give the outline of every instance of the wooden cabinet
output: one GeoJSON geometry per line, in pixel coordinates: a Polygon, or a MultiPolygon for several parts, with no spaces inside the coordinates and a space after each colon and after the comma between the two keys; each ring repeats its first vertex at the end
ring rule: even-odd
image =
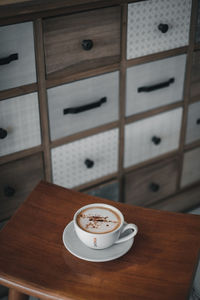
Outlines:
{"type": "Polygon", "coordinates": [[[3,182],[0,201],[1,218],[9,218],[31,189],[41,178],[65,187],[87,192],[94,196],[156,208],[183,211],[198,205],[200,178],[199,169],[200,129],[200,79],[199,0],[164,0],[134,1],[122,0],[104,1],[100,0],[59,1],[38,4],[36,0],[16,3],[5,0],[0,10],[0,170],[9,183],[3,182]],[[5,199],[5,186],[12,187],[16,182],[21,192],[13,198],[5,199]],[[35,174],[34,181],[31,174],[35,174]]]}

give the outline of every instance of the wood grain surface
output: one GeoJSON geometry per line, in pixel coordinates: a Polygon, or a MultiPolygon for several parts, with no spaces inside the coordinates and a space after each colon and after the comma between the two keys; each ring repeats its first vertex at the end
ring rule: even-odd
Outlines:
{"type": "Polygon", "coordinates": [[[176,187],[178,168],[178,160],[165,160],[167,161],[147,166],[134,172],[127,173],[125,176],[125,202],[131,204],[142,206],[149,206],[153,204],[157,201],[175,193],[176,191],[176,187]]]}
{"type": "Polygon", "coordinates": [[[39,184],[0,233],[0,283],[30,295],[37,296],[42,299],[93,299],[145,299],[180,300],[187,299],[190,289],[194,273],[200,246],[199,234],[200,230],[200,216],[166,212],[127,205],[120,203],[116,203],[62,188],[45,182],[39,184]],[[87,262],[76,258],[65,249],[62,240],[62,234],[65,227],[72,219],[77,209],[84,205],[96,202],[103,202],[111,204],[120,209],[124,215],[127,222],[133,222],[138,225],[139,230],[132,247],[128,253],[122,257],[113,261],[102,263],[87,262]]]}
{"type": "Polygon", "coordinates": [[[114,63],[119,62],[120,58],[120,20],[121,14],[119,5],[115,7],[106,8],[57,17],[47,19],[43,21],[44,35],[44,41],[46,64],[46,74],[52,78],[62,75],[63,70],[65,74],[70,74],[114,63]],[[93,45],[90,50],[84,50],[81,43],[85,40],[92,41],[93,45]]]}

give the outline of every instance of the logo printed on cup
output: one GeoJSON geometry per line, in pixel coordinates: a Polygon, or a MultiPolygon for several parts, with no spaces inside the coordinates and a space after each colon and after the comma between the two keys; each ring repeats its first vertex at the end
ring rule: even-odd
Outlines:
{"type": "Polygon", "coordinates": [[[97,246],[97,240],[98,239],[94,238],[94,245],[95,249],[97,246]]]}
{"type": "Polygon", "coordinates": [[[77,235],[82,242],[87,246],[96,249],[102,249],[107,248],[115,244],[124,242],[132,238],[137,234],[138,230],[137,226],[134,224],[128,224],[124,223],[124,218],[122,214],[118,209],[113,206],[105,204],[97,203],[85,206],[81,208],[75,213],[74,218],[74,227],[77,235]],[[121,234],[128,229],[132,229],[131,233],[130,233],[123,237],[120,237],[121,234]]]}

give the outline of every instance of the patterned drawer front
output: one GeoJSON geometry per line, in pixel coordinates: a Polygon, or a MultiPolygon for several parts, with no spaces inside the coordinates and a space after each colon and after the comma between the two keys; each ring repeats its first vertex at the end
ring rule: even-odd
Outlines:
{"type": "Polygon", "coordinates": [[[33,26],[32,22],[18,24],[0,27],[0,45],[1,43],[0,52],[0,90],[3,90],[19,86],[28,84],[36,81],[35,58],[34,47],[33,26]]]}
{"type": "Polygon", "coordinates": [[[180,130],[181,126],[182,112],[182,107],[174,110],[170,111],[145,119],[129,124],[125,126],[125,146],[124,167],[128,167],[163,154],[177,149],[179,145],[180,130]]]}
{"type": "Polygon", "coordinates": [[[49,111],[50,125],[51,139],[54,140],[59,138],[65,136],[107,123],[114,121],[118,119],[118,107],[119,71],[79,81],[53,88],[48,90],[48,99],[49,111]]]}
{"type": "Polygon", "coordinates": [[[199,97],[200,100],[200,50],[197,50],[193,52],[193,59],[191,75],[191,80],[190,93],[190,97],[199,97]]]}
{"type": "Polygon", "coordinates": [[[188,117],[186,135],[186,144],[188,144],[197,140],[200,140],[200,101],[189,105],[188,112],[188,117]]]}
{"type": "Polygon", "coordinates": [[[183,87],[185,74],[186,54],[177,56],[140,65],[135,66],[127,69],[126,99],[126,116],[130,115],[145,111],[171,103],[182,100],[183,94],[183,87]]]}
{"type": "Polygon", "coordinates": [[[43,24],[44,32],[44,41],[46,64],[46,72],[48,76],[54,76],[55,72],[63,72],[66,74],[70,74],[77,72],[95,68],[104,65],[119,62],[120,58],[120,34],[121,10],[119,6],[118,6],[108,8],[98,9],[58,17],[46,19],[43,24]]]}
{"type": "Polygon", "coordinates": [[[104,184],[89,190],[85,192],[88,194],[94,196],[111,200],[115,201],[119,201],[119,186],[117,181],[114,182],[105,184],[104,184]]]}
{"type": "Polygon", "coordinates": [[[198,18],[196,28],[196,43],[200,43],[200,0],[198,0],[198,18]]]}
{"type": "Polygon", "coordinates": [[[53,183],[66,187],[71,188],[110,174],[116,172],[118,167],[118,129],[114,129],[109,131],[105,132],[89,137],[52,149],[52,157],[53,179],[53,183]]]}
{"type": "Polygon", "coordinates": [[[185,187],[186,186],[194,183],[198,181],[200,181],[200,148],[197,148],[195,149],[185,153],[184,156],[183,168],[182,175],[181,183],[181,187],[185,187]]]}
{"type": "Polygon", "coordinates": [[[29,148],[36,146],[41,144],[40,129],[40,124],[39,115],[37,93],[33,93],[22,96],[8,99],[0,102],[0,156],[23,150],[29,148]]]}
{"type": "Polygon", "coordinates": [[[191,0],[151,0],[147,1],[144,1],[128,4],[128,20],[127,43],[127,59],[130,59],[155,53],[187,45],[189,41],[189,30],[191,10],[191,0]]]}
{"type": "Polygon", "coordinates": [[[126,203],[134,204],[135,205],[148,206],[155,202],[168,196],[176,192],[176,187],[178,171],[178,162],[175,160],[171,161],[156,164],[143,168],[138,171],[133,172],[129,173],[125,176],[125,199],[126,203]]]}
{"type": "Polygon", "coordinates": [[[42,156],[40,153],[32,156],[28,157],[0,166],[0,172],[1,176],[0,185],[0,220],[10,217],[18,207],[26,198],[31,191],[40,180],[44,178],[43,173],[43,163],[42,156]]]}

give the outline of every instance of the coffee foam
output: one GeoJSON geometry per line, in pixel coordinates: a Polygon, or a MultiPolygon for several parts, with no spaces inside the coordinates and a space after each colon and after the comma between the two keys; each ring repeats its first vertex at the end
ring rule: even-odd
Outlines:
{"type": "Polygon", "coordinates": [[[119,227],[121,223],[121,219],[119,215],[114,211],[111,209],[103,207],[89,207],[80,212],[77,217],[77,222],[80,228],[88,232],[92,233],[96,233],[98,234],[111,232],[118,228],[119,227]]]}

